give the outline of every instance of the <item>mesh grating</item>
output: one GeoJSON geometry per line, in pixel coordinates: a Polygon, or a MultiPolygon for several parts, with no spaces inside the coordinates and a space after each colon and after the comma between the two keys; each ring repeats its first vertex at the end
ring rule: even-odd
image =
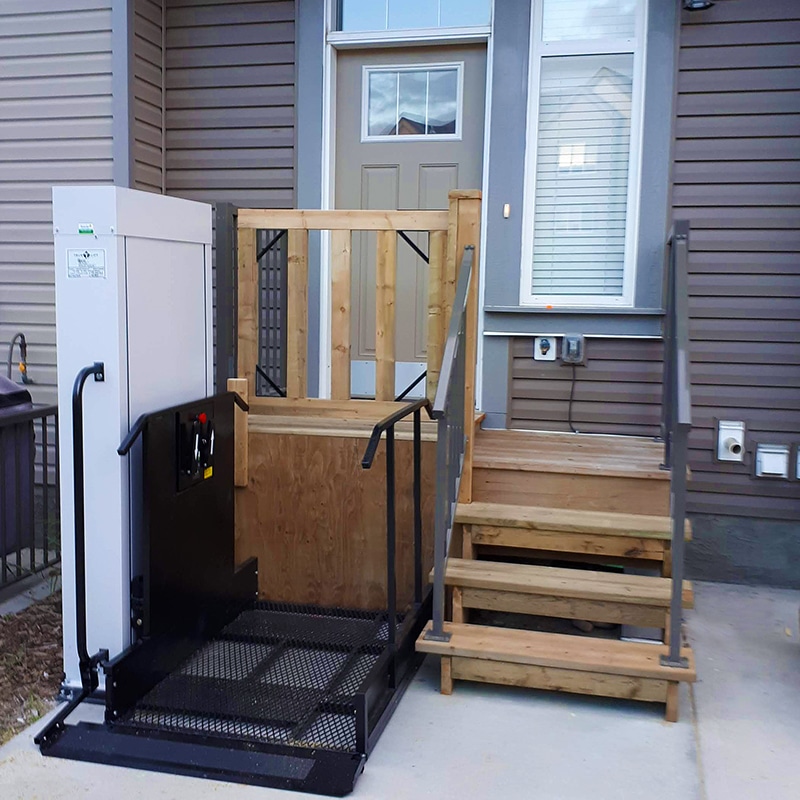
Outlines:
{"type": "Polygon", "coordinates": [[[259,603],[244,612],[163,681],[158,684],[117,724],[131,728],[179,731],[271,743],[356,752],[356,733],[354,695],[360,691],[385,647],[388,628],[385,613],[321,609],[315,607],[259,603]]]}

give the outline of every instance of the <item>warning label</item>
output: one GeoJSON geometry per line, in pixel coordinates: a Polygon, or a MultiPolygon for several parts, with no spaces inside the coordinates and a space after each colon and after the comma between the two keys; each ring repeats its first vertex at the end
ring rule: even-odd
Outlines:
{"type": "Polygon", "coordinates": [[[72,278],[98,278],[103,279],[107,278],[106,265],[106,251],[102,249],[67,249],[67,277],[72,278]]]}

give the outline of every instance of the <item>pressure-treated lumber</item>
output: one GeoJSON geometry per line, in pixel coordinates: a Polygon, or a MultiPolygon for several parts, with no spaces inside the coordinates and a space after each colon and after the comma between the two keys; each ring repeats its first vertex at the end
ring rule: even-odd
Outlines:
{"type": "Polygon", "coordinates": [[[238,229],[255,229],[278,230],[284,229],[370,231],[421,231],[448,230],[448,212],[417,210],[406,211],[386,210],[286,210],[238,209],[238,229]]]}
{"type": "MultiPolygon", "coordinates": [[[[366,439],[371,438],[377,419],[339,419],[325,416],[273,415],[256,414],[249,417],[249,430],[252,434],[267,433],[290,434],[316,436],[331,436],[366,439]]],[[[395,438],[401,440],[411,440],[413,436],[413,420],[405,419],[395,425],[395,438]]],[[[421,441],[436,442],[437,438],[436,422],[424,419],[421,422],[421,441]]]]}
{"type": "Polygon", "coordinates": [[[251,415],[307,416],[312,417],[328,417],[342,419],[370,419],[376,422],[406,406],[403,402],[388,401],[383,402],[359,399],[341,401],[316,398],[251,398],[250,407],[251,415]]]}
{"type": "MultiPolygon", "coordinates": [[[[239,487],[246,487],[248,483],[248,460],[249,446],[248,423],[248,413],[236,406],[234,410],[234,486],[239,487]]],[[[248,380],[243,378],[230,378],[227,382],[227,390],[238,394],[246,404],[249,400],[248,380]]]]}
{"type": "Polygon", "coordinates": [[[237,374],[248,382],[249,396],[256,396],[255,378],[255,367],[258,362],[258,335],[260,310],[258,268],[256,256],[256,230],[241,230],[238,235],[237,275],[238,297],[237,307],[238,355],[237,374]]]}
{"type": "MultiPolygon", "coordinates": [[[[537,689],[652,702],[668,703],[670,683],[662,680],[616,675],[608,675],[577,670],[562,669],[456,657],[442,657],[450,663],[448,691],[444,691],[444,680],[442,693],[452,694],[454,680],[464,680],[537,689]]],[[[669,708],[667,714],[668,721],[678,721],[669,718],[669,708]]]]}
{"type": "Polygon", "coordinates": [[[287,317],[287,397],[292,398],[301,398],[307,395],[308,312],[308,232],[303,230],[289,230],[288,235],[287,317]]]}
{"type": "MultiPolygon", "coordinates": [[[[380,444],[372,469],[364,470],[360,464],[366,448],[365,438],[277,433],[251,433],[249,445],[249,488],[236,491],[236,552],[238,564],[253,556],[259,558],[259,590],[261,598],[283,602],[308,603],[331,607],[371,609],[386,609],[386,447],[380,444]]],[[[400,611],[413,599],[414,510],[411,486],[413,475],[413,443],[401,440],[396,443],[397,600],[400,611]]],[[[435,469],[435,443],[422,442],[423,575],[432,566],[435,469]]]]}
{"type": "Polygon", "coordinates": [[[534,530],[514,527],[510,528],[472,525],[465,527],[464,538],[469,539],[472,545],[488,546],[496,548],[513,548],[523,550],[540,552],[594,556],[610,560],[626,559],[663,562],[670,543],[660,539],[629,536],[616,536],[604,533],[570,533],[534,530]]]}
{"type": "MultiPolygon", "coordinates": [[[[456,522],[506,528],[511,527],[552,532],[577,533],[602,533],[617,536],[627,536],[667,540],[671,538],[671,519],[666,516],[602,512],[481,502],[474,502],[470,504],[459,504],[456,513],[456,522]]],[[[686,520],[686,539],[691,537],[691,524],[686,520]]]]}
{"type": "Polygon", "coordinates": [[[331,398],[335,400],[349,400],[351,391],[351,271],[352,233],[346,230],[338,231],[331,232],[331,398]]]}
{"type": "Polygon", "coordinates": [[[466,439],[459,500],[468,503],[473,500],[473,465],[476,434],[474,425],[478,327],[479,282],[480,270],[480,232],[481,200],[479,192],[476,196],[451,196],[451,202],[458,201],[458,224],[457,243],[458,253],[464,254],[464,247],[470,246],[474,247],[473,264],[467,299],[465,337],[466,363],[464,383],[464,427],[466,439]]]}
{"type": "Polygon", "coordinates": [[[376,336],[375,347],[376,369],[376,401],[392,401],[395,396],[395,327],[397,252],[397,237],[395,231],[380,231],[377,236],[376,287],[376,336]]]}
{"type": "Polygon", "coordinates": [[[668,516],[670,504],[670,485],[667,481],[603,475],[571,474],[567,471],[555,472],[528,472],[514,468],[502,469],[481,467],[473,463],[473,501],[581,510],[668,516]]]}
{"type": "Polygon", "coordinates": [[[444,351],[445,331],[444,291],[443,285],[447,240],[447,234],[442,231],[431,232],[429,243],[429,280],[428,313],[427,364],[427,396],[432,402],[435,396],[444,351]]]}
{"type": "MultiPolygon", "coordinates": [[[[629,604],[641,604],[669,608],[672,583],[671,579],[654,576],[633,575],[602,571],[551,567],[534,565],[449,558],[447,564],[445,578],[447,584],[453,586],[505,591],[629,604]]],[[[684,606],[690,608],[693,604],[693,595],[691,583],[684,580],[683,595],[684,606]]]]}
{"type": "Polygon", "coordinates": [[[426,653],[554,668],[673,681],[693,682],[696,678],[696,670],[692,651],[688,647],[681,649],[681,655],[688,659],[689,667],[685,669],[666,667],[660,663],[660,656],[668,654],[668,648],[659,644],[650,644],[513,629],[464,624],[445,623],[445,631],[452,635],[448,642],[429,640],[424,636],[431,627],[429,622],[417,642],[417,650],[426,653]]]}

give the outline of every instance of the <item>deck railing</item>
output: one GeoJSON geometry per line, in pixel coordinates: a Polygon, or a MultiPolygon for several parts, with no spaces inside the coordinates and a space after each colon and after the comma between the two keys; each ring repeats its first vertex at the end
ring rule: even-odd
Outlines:
{"type": "Polygon", "coordinates": [[[670,608],[669,653],[661,659],[666,666],[684,667],[689,665],[680,657],[684,564],[688,453],[688,439],[692,424],[692,410],[688,321],[688,257],[690,224],[686,221],[675,221],[667,245],[667,265],[665,273],[664,360],[662,417],[662,434],[665,445],[664,467],[671,470],[672,576],[672,590],[670,608]]]}
{"type": "MultiPolygon", "coordinates": [[[[251,398],[256,397],[255,380],[259,360],[258,335],[262,298],[259,293],[257,231],[284,231],[288,264],[285,289],[286,395],[290,400],[308,398],[309,232],[329,231],[330,267],[330,399],[337,402],[351,399],[352,275],[353,233],[372,232],[376,233],[375,326],[376,401],[395,400],[397,260],[398,242],[409,247],[428,264],[427,397],[434,397],[445,344],[445,329],[455,296],[458,255],[467,244],[478,244],[480,220],[480,191],[455,191],[450,193],[448,210],[288,210],[238,209],[235,214],[238,231],[237,254],[238,297],[237,310],[237,376],[249,380],[251,398]],[[409,237],[409,233],[427,234],[427,251],[409,237]]],[[[229,208],[227,219],[234,218],[229,208]]]]}
{"type": "Polygon", "coordinates": [[[0,589],[55,565],[60,559],[59,486],[58,455],[58,410],[57,405],[24,410],[0,417],[0,589]]]}

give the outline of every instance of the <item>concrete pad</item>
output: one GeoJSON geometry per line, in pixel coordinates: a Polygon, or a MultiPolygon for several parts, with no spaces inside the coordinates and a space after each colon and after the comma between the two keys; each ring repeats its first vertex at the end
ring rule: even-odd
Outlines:
{"type": "Polygon", "coordinates": [[[707,796],[712,800],[734,799],[783,800],[800,797],[800,639],[798,628],[800,592],[695,582],[695,611],[688,616],[688,634],[695,651],[699,679],[694,688],[701,762],[707,796]]]}
{"type": "MultiPolygon", "coordinates": [[[[754,800],[783,800],[800,796],[800,648],[797,628],[800,593],[696,583],[696,610],[688,613],[688,631],[696,652],[700,680],[692,694],[682,686],[680,723],[665,723],[661,707],[631,702],[598,699],[457,682],[452,697],[438,694],[438,661],[429,657],[413,682],[369,760],[353,796],[357,800],[486,800],[754,800]]],[[[31,740],[40,723],[0,750],[0,796],[5,800],[96,798],[121,800],[175,798],[231,800],[287,800],[307,795],[41,757],[31,740]]],[[[102,709],[93,706],[84,712],[98,719],[102,709]]]]}

